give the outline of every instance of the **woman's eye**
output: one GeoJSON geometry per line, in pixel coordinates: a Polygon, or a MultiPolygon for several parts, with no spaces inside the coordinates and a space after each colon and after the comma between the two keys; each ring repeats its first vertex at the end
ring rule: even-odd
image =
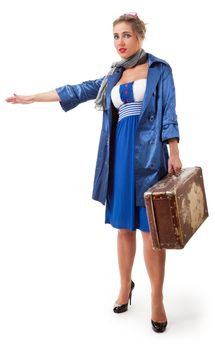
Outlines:
{"type": "MultiPolygon", "coordinates": [[[[129,37],[130,39],[131,35],[126,33],[123,35],[123,37],[128,39],[129,37]]],[[[118,35],[114,35],[114,40],[120,39],[119,38],[119,36],[118,35]]]]}

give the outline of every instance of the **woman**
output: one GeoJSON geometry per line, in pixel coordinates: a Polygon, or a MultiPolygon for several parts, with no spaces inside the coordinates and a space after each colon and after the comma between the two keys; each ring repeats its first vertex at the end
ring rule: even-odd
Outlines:
{"type": "Polygon", "coordinates": [[[182,167],[178,149],[179,135],[175,105],[175,91],[171,68],[167,62],[143,51],[142,46],[146,30],[144,22],[134,13],[119,16],[113,23],[114,46],[122,60],[112,65],[111,70],[105,77],[92,81],[86,81],[77,85],[67,85],[52,91],[28,96],[14,95],[6,99],[7,102],[27,104],[37,102],[59,101],[63,109],[67,111],[88,100],[95,99],[96,108],[103,111],[103,122],[97,160],[93,192],[93,199],[97,200],[106,205],[105,222],[118,229],[117,247],[121,286],[113,311],[119,313],[127,311],[129,299],[131,304],[132,291],[135,285],[131,278],[132,268],[135,255],[136,243],[136,229],[140,230],[143,238],[144,246],[144,258],[151,285],[151,322],[154,332],[164,332],[167,325],[167,318],[163,303],[163,288],[165,265],[165,250],[153,250],[151,240],[144,199],[144,192],[166,174],[178,174],[182,167]],[[169,153],[167,148],[169,144],[169,153]]]}

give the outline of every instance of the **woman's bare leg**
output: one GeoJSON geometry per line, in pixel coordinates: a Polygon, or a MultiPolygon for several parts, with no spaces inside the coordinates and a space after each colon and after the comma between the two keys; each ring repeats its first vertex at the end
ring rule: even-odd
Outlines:
{"type": "Polygon", "coordinates": [[[118,230],[117,244],[118,260],[121,286],[118,298],[116,301],[117,304],[124,304],[128,302],[129,294],[131,286],[131,275],[136,249],[136,232],[125,229],[118,230]]]}
{"type": "Polygon", "coordinates": [[[151,319],[157,322],[166,322],[166,315],[163,303],[163,284],[164,280],[165,268],[166,253],[165,249],[158,250],[154,250],[152,247],[151,235],[147,232],[142,232],[142,234],[144,245],[144,258],[147,271],[150,279],[151,287],[151,319]]]}

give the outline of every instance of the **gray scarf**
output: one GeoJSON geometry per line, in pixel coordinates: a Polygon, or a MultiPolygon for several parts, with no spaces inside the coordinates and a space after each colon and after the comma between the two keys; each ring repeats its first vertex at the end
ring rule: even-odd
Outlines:
{"type": "Polygon", "coordinates": [[[130,57],[117,62],[115,62],[111,65],[111,69],[108,74],[104,78],[102,82],[95,101],[95,107],[97,110],[102,111],[106,110],[106,92],[108,77],[114,73],[117,68],[121,67],[125,68],[125,69],[134,67],[137,65],[145,63],[147,59],[147,53],[141,48],[137,53],[130,57]]]}

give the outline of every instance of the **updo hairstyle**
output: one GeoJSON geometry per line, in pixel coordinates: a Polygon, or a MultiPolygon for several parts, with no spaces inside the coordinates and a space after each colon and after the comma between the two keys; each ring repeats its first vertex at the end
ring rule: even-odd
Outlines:
{"type": "Polygon", "coordinates": [[[146,31],[146,24],[140,19],[136,13],[133,14],[129,13],[128,14],[124,14],[118,17],[113,23],[113,27],[119,23],[124,22],[129,23],[133,31],[136,32],[136,33],[138,37],[141,41],[144,40],[146,31]]]}

